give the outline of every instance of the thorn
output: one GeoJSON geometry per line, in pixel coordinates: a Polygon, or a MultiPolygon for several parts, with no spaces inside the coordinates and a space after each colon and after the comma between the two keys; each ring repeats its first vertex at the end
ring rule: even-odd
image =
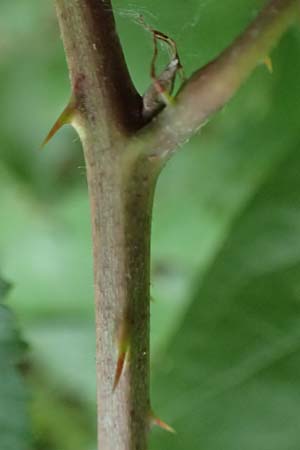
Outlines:
{"type": "Polygon", "coordinates": [[[176,432],[174,428],[173,428],[165,422],[163,421],[152,413],[151,411],[150,413],[150,424],[156,426],[160,427],[162,429],[171,433],[176,434],[176,432]]]}
{"type": "Polygon", "coordinates": [[[117,387],[122,374],[123,373],[126,360],[129,349],[129,339],[128,334],[127,325],[126,322],[124,326],[124,324],[119,327],[118,334],[119,335],[117,340],[118,344],[118,356],[117,363],[114,380],[113,387],[113,392],[115,391],[116,387],[117,387]]]}
{"type": "Polygon", "coordinates": [[[113,388],[113,393],[118,385],[120,379],[123,372],[124,367],[126,359],[127,353],[127,349],[120,351],[118,357],[117,364],[114,381],[113,388]]]}
{"type": "Polygon", "coordinates": [[[69,103],[63,111],[52,127],[46,137],[42,143],[40,148],[43,149],[45,146],[51,139],[59,130],[62,126],[71,122],[72,120],[73,115],[75,111],[75,104],[72,98],[69,103]]]}
{"type": "Polygon", "coordinates": [[[267,68],[270,74],[274,73],[273,72],[273,68],[272,61],[270,57],[271,56],[266,56],[263,61],[263,63],[267,68]]]}

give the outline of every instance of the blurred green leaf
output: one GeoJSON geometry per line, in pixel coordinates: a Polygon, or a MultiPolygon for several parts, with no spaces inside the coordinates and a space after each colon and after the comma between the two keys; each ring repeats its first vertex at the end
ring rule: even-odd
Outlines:
{"type": "Polygon", "coordinates": [[[56,320],[56,322],[43,320],[33,324],[27,329],[27,336],[35,350],[34,355],[35,361],[38,366],[43,372],[62,392],[66,391],[71,393],[95,413],[96,384],[95,341],[96,343],[94,321],[86,321],[56,320]],[[66,364],[66,353],[68,356],[68,364],[66,364]]]}
{"type": "Polygon", "coordinates": [[[30,443],[31,439],[29,428],[28,393],[20,373],[20,365],[23,360],[24,344],[21,340],[16,327],[15,319],[10,311],[3,304],[3,297],[9,285],[1,279],[0,282],[0,379],[0,446],[1,450],[27,450],[31,449],[30,443]]]}
{"type": "Polygon", "coordinates": [[[32,411],[35,442],[35,449],[42,450],[56,448],[62,448],[65,450],[79,450],[88,449],[95,443],[96,431],[95,411],[92,415],[86,410],[85,405],[72,394],[71,390],[66,389],[62,391],[58,389],[54,379],[52,379],[51,374],[47,370],[43,375],[43,371],[37,370],[31,380],[34,387],[34,391],[31,411],[32,411]]]}
{"type": "Polygon", "coordinates": [[[87,193],[76,189],[61,197],[59,201],[46,203],[35,198],[25,186],[16,182],[15,178],[0,166],[1,179],[0,184],[0,202],[3,214],[0,226],[0,245],[3,262],[3,270],[8,277],[15,280],[14,289],[11,294],[10,302],[22,315],[23,320],[32,320],[45,316],[48,321],[50,316],[65,314],[68,317],[80,314],[90,317],[93,313],[93,279],[90,238],[90,224],[87,193]]]}

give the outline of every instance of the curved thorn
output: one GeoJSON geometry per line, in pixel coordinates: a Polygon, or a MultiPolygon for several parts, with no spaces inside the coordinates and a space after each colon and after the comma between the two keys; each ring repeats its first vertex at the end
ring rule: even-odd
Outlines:
{"type": "Polygon", "coordinates": [[[150,413],[150,424],[154,426],[157,426],[164,430],[174,434],[176,434],[176,433],[175,429],[162,420],[156,416],[151,412],[150,413]]]}
{"type": "Polygon", "coordinates": [[[113,386],[113,393],[117,386],[123,372],[126,360],[129,350],[129,338],[128,323],[126,319],[122,324],[119,325],[117,332],[118,335],[117,340],[118,352],[118,356],[115,374],[113,386]]]}
{"type": "Polygon", "coordinates": [[[119,352],[117,363],[114,380],[113,387],[113,393],[118,385],[120,379],[123,372],[124,367],[126,359],[127,353],[127,348],[119,352]]]}
{"type": "Polygon", "coordinates": [[[41,145],[40,147],[42,150],[45,146],[51,139],[59,130],[62,126],[66,124],[71,123],[72,119],[74,113],[76,108],[73,99],[72,99],[60,115],[52,127],[44,140],[41,145]]]}

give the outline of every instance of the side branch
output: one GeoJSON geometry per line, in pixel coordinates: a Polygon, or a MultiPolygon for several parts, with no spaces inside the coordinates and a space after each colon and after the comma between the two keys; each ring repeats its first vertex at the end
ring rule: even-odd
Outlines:
{"type": "Polygon", "coordinates": [[[229,99],[233,96],[243,82],[247,78],[258,63],[263,62],[284,32],[296,18],[300,11],[300,0],[271,0],[248,28],[226,49],[214,60],[193,74],[182,87],[175,99],[175,104],[169,106],[138,134],[135,144],[139,146],[139,151],[145,155],[161,158],[163,164],[177,146],[181,145],[193,135],[207,120],[210,116],[224,106],[229,99]]]}

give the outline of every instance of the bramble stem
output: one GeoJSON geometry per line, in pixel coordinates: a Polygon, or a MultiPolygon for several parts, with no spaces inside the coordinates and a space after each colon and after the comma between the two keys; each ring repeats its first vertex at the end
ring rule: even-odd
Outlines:
{"type": "Polygon", "coordinates": [[[79,134],[83,145],[86,162],[91,211],[93,242],[95,291],[98,435],[98,450],[146,450],[150,408],[149,393],[149,313],[150,231],[153,194],[158,173],[175,148],[189,138],[210,116],[227,102],[259,62],[263,60],[299,12],[299,0],[271,0],[246,31],[213,61],[197,71],[184,84],[176,98],[175,104],[167,107],[147,125],[142,117],[142,101],[131,81],[116,31],[111,2],[107,0],[55,0],[72,86],[73,123],[79,134]],[[117,334],[121,326],[129,331],[130,352],[125,368],[115,392],[113,387],[118,355],[117,334]]]}
{"type": "MultiPolygon", "coordinates": [[[[150,410],[149,391],[149,325],[150,281],[149,277],[150,267],[150,235],[152,200],[155,181],[155,176],[145,165],[129,164],[122,166],[122,157],[117,157],[107,148],[96,161],[91,155],[87,160],[89,190],[90,194],[93,228],[93,244],[95,271],[96,323],[97,337],[98,426],[99,450],[142,450],[147,448],[148,416],[150,410]],[[129,331],[130,347],[129,358],[117,387],[113,393],[113,385],[117,362],[117,341],[118,327],[125,323],[129,331]]],[[[94,154],[93,147],[96,143],[87,139],[84,143],[90,155],[94,154]]]]}

